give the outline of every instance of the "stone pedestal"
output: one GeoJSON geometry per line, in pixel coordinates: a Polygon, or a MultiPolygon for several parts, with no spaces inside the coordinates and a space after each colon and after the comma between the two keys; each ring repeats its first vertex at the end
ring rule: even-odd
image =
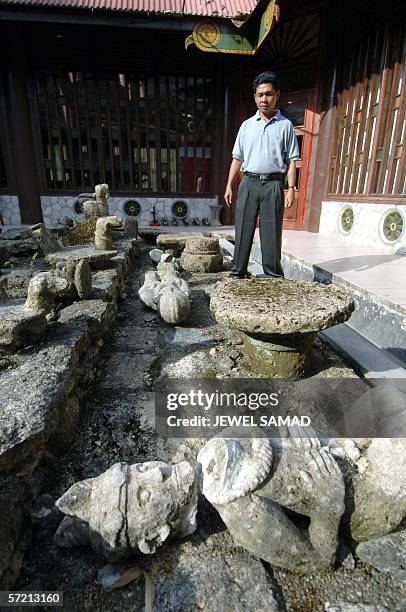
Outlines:
{"type": "Polygon", "coordinates": [[[220,220],[220,213],[223,207],[222,205],[209,205],[210,211],[211,211],[210,218],[210,225],[214,227],[221,226],[222,226],[222,224],[220,220]]]}
{"type": "Polygon", "coordinates": [[[243,334],[245,356],[252,370],[271,378],[297,378],[303,375],[306,362],[310,352],[316,336],[316,332],[312,332],[305,334],[291,334],[283,335],[273,334],[265,335],[246,333],[243,334]]]}
{"type": "Polygon", "coordinates": [[[296,281],[280,278],[267,280],[251,279],[228,279],[222,283],[212,296],[210,306],[218,323],[244,332],[245,357],[253,372],[269,377],[288,378],[295,378],[303,375],[317,332],[347,320],[354,309],[354,302],[347,292],[332,285],[296,281]]]}

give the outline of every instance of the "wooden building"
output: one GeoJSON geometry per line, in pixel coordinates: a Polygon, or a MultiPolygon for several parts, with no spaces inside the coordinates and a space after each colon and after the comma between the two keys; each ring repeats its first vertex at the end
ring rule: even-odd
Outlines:
{"type": "MultiPolygon", "coordinates": [[[[111,185],[111,212],[139,214],[141,223],[149,223],[153,206],[158,217],[210,217],[223,196],[233,142],[240,122],[253,112],[252,79],[262,69],[274,69],[281,78],[280,110],[294,122],[302,154],[298,166],[296,205],[285,212],[285,228],[316,231],[360,244],[373,244],[389,249],[406,247],[405,186],[406,165],[403,145],[405,133],[405,47],[403,2],[399,1],[356,0],[352,2],[280,0],[280,18],[254,54],[205,52],[192,45],[185,49],[185,41],[199,23],[233,30],[235,19],[247,21],[235,32],[253,32],[270,1],[245,0],[199,2],[192,0],[120,0],[0,0],[0,212],[5,222],[36,222],[42,218],[52,226],[63,216],[76,217],[78,196],[102,181],[111,185]]],[[[222,223],[233,223],[233,210],[222,209],[222,223]]]]}

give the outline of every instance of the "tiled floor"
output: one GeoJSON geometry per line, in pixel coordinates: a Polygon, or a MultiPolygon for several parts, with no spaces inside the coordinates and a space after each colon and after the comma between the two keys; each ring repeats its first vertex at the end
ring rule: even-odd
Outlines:
{"type": "Polygon", "coordinates": [[[371,247],[356,246],[345,244],[339,240],[308,232],[292,231],[285,231],[283,235],[283,250],[354,284],[381,296],[394,303],[406,308],[406,254],[385,254],[371,247]]]}

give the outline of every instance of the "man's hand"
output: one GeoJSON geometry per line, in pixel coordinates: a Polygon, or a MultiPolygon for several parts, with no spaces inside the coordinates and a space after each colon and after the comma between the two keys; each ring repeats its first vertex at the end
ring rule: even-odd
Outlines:
{"type": "Polygon", "coordinates": [[[286,208],[289,208],[294,204],[295,200],[295,190],[291,188],[289,188],[285,197],[285,204],[286,208]]]}
{"type": "Polygon", "coordinates": [[[232,189],[232,185],[237,175],[240,171],[243,161],[233,158],[230,167],[228,179],[225,193],[224,197],[227,207],[230,207],[232,203],[233,192],[232,189]]]}
{"type": "Polygon", "coordinates": [[[232,202],[233,193],[231,185],[227,185],[224,197],[227,207],[230,207],[232,202]]]}

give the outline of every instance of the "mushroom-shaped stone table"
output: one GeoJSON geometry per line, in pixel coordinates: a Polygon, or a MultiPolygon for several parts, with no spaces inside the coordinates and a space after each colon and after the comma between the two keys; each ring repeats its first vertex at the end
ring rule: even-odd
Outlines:
{"type": "Polygon", "coordinates": [[[243,332],[245,355],[252,370],[267,377],[294,378],[303,375],[308,357],[317,332],[348,320],[354,309],[354,302],[346,291],[335,286],[277,278],[268,280],[252,279],[227,279],[218,286],[211,298],[210,307],[218,323],[243,332]]]}

